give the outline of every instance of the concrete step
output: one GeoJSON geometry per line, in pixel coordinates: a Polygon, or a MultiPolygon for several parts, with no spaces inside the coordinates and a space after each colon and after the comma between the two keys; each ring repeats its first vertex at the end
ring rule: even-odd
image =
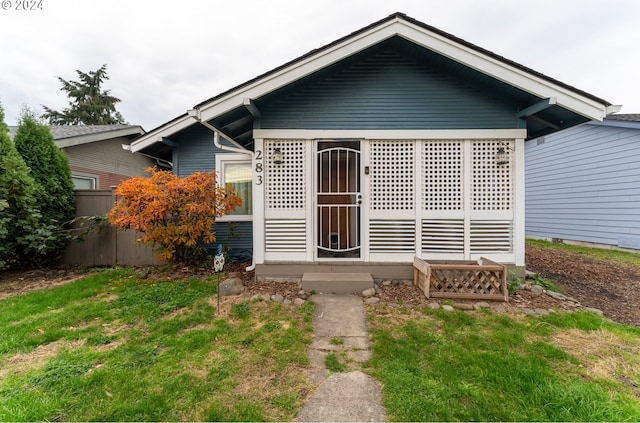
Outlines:
{"type": "Polygon", "coordinates": [[[314,291],[318,293],[333,294],[343,294],[360,293],[365,290],[374,287],[374,283],[373,279],[369,273],[317,273],[305,272],[302,278],[301,289],[307,292],[314,291]]]}

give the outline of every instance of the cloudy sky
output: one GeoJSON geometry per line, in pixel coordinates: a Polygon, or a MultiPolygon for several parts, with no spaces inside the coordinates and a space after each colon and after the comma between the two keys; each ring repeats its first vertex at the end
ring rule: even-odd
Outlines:
{"type": "Polygon", "coordinates": [[[398,11],[613,103],[623,105],[621,113],[640,113],[640,0],[246,0],[0,0],[0,100],[6,112],[6,123],[16,125],[23,104],[41,113],[43,104],[59,110],[67,106],[67,98],[56,77],[76,80],[76,69],[89,72],[107,63],[109,79],[103,87],[122,100],[117,108],[129,123],[141,125],[148,131],[172,119],[198,103],[286,62],[398,11]],[[35,10],[17,10],[33,5],[35,10]]]}

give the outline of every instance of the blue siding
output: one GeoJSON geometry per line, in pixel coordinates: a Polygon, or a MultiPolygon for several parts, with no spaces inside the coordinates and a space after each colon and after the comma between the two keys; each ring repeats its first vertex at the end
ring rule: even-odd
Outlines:
{"type": "Polygon", "coordinates": [[[640,127],[635,129],[601,125],[585,124],[541,139],[528,141],[525,147],[526,169],[526,232],[528,236],[598,243],[630,248],[640,248],[640,127]]]}
{"type": "Polygon", "coordinates": [[[251,258],[253,249],[252,238],[252,222],[242,221],[244,222],[217,222],[214,227],[216,238],[216,242],[207,247],[214,254],[218,244],[222,244],[225,250],[228,254],[229,259],[236,261],[244,261],[251,258]]]}
{"type": "Polygon", "coordinates": [[[215,169],[215,156],[220,150],[215,147],[213,143],[213,134],[209,129],[195,122],[194,125],[172,137],[172,141],[176,142],[178,146],[174,150],[174,167],[177,166],[173,171],[181,177],[185,177],[192,173],[199,171],[209,171],[215,169]]]}
{"type": "Polygon", "coordinates": [[[430,61],[423,59],[412,59],[389,44],[374,50],[365,56],[343,64],[339,68],[326,71],[282,92],[259,106],[262,113],[261,127],[267,129],[285,128],[290,129],[455,129],[517,128],[519,123],[515,116],[518,106],[514,98],[495,88],[476,83],[462,75],[443,67],[441,58],[430,61]]]}
{"type": "MultiPolygon", "coordinates": [[[[174,148],[174,170],[181,178],[195,172],[215,170],[216,154],[229,154],[214,146],[212,132],[207,128],[197,123],[187,129],[173,136],[171,140],[177,144],[177,148],[174,148]]],[[[252,254],[252,222],[216,222],[214,229],[216,234],[216,243],[209,247],[214,250],[217,244],[221,244],[229,251],[230,257],[252,254]]],[[[226,140],[222,143],[230,145],[226,140]]]]}

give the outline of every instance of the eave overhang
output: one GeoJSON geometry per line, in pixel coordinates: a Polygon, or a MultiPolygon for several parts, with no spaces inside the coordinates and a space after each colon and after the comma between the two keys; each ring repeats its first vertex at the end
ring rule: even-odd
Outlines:
{"type": "MultiPolygon", "coordinates": [[[[233,141],[246,146],[250,144],[252,136],[251,123],[256,117],[255,101],[286,86],[302,79],[377,44],[394,37],[400,37],[460,64],[530,94],[542,102],[553,98],[553,102],[537,110],[529,110],[521,117],[535,127],[531,137],[554,131],[567,126],[591,120],[600,121],[609,114],[620,109],[604,100],[539,73],[400,13],[396,13],[321,48],[312,51],[292,61],[194,106],[202,120],[214,123],[216,127],[222,127],[235,137],[233,141]]],[[[188,115],[183,115],[147,134],[132,144],[132,151],[139,151],[195,123],[188,115]]],[[[532,105],[524,105],[523,111],[532,105]]]]}

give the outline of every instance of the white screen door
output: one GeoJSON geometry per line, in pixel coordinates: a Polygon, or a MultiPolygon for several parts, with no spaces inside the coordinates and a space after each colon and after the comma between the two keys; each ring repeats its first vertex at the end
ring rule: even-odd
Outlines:
{"type": "Polygon", "coordinates": [[[317,257],[323,259],[342,258],[353,259],[361,257],[361,237],[360,233],[361,219],[361,206],[362,198],[360,190],[360,141],[319,141],[318,145],[317,158],[317,202],[317,230],[316,234],[317,242],[317,257]]]}

